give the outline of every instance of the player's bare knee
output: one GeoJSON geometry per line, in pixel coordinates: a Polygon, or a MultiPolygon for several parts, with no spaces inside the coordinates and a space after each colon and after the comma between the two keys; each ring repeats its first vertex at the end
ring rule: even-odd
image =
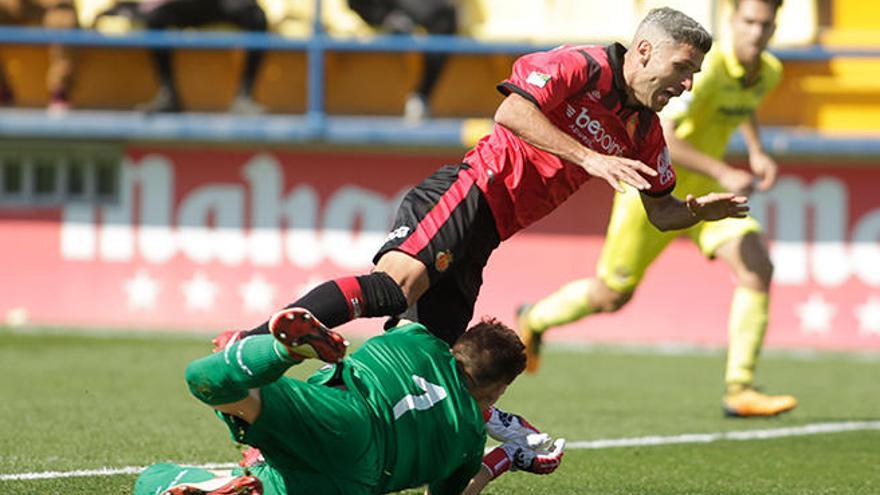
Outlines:
{"type": "Polygon", "coordinates": [[[615,312],[627,304],[632,297],[632,292],[625,293],[615,290],[609,287],[601,280],[597,280],[592,289],[591,299],[594,307],[600,312],[615,312]]]}
{"type": "Polygon", "coordinates": [[[773,264],[768,260],[766,264],[747,267],[737,273],[737,282],[739,286],[748,288],[759,291],[765,291],[769,290],[773,272],[773,264]]]}
{"type": "Polygon", "coordinates": [[[225,414],[237,417],[252,425],[260,415],[262,405],[260,393],[259,389],[252,389],[244,399],[231,403],[212,406],[213,408],[225,414]]]}
{"type": "Polygon", "coordinates": [[[754,274],[757,278],[763,288],[768,289],[773,276],[774,268],[773,264],[769,257],[766,257],[760,264],[755,267],[754,274]]]}
{"type": "Polygon", "coordinates": [[[733,262],[740,285],[752,288],[756,290],[768,290],[772,279],[774,268],[766,244],[757,233],[749,233],[741,239],[737,253],[739,259],[733,262]]]}
{"type": "Polygon", "coordinates": [[[616,312],[624,306],[630,301],[632,297],[632,293],[622,293],[613,291],[612,290],[613,294],[610,298],[606,307],[605,312],[616,312]]]}
{"type": "Polygon", "coordinates": [[[429,280],[426,267],[418,260],[400,251],[390,251],[381,256],[374,270],[384,272],[397,282],[406,298],[407,302],[410,306],[416,302],[429,287],[429,280]]]}

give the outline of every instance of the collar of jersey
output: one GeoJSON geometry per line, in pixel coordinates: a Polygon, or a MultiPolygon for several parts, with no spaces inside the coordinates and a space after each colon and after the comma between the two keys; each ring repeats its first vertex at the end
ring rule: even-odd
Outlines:
{"type": "Polygon", "coordinates": [[[718,48],[721,48],[721,54],[728,74],[733,78],[739,80],[743,78],[746,73],[746,69],[739,61],[734,52],[733,44],[729,42],[725,42],[718,48]]]}
{"type": "MultiPolygon", "coordinates": [[[[622,107],[627,107],[626,103],[628,99],[628,94],[626,90],[626,84],[623,72],[623,68],[624,56],[628,49],[621,44],[616,42],[605,47],[605,49],[613,76],[613,86],[618,95],[622,107]]],[[[637,104],[636,106],[627,108],[640,109],[645,107],[637,104]]]]}
{"type": "MultiPolygon", "coordinates": [[[[745,78],[746,74],[746,69],[736,57],[732,42],[723,42],[720,47],[720,54],[724,63],[726,70],[732,79],[739,81],[741,85],[746,86],[745,78]]],[[[762,77],[762,73],[764,69],[763,64],[763,60],[759,61],[760,66],[758,70],[758,74],[754,81],[747,86],[754,86],[760,82],[762,77]]]]}

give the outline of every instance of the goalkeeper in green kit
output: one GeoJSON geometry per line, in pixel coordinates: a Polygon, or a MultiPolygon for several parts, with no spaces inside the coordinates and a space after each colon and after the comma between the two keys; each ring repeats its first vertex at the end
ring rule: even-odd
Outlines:
{"type": "Polygon", "coordinates": [[[563,455],[564,439],[553,441],[519,417],[495,410],[493,405],[525,367],[524,347],[514,331],[493,319],[485,319],[464,333],[451,348],[418,323],[408,323],[367,341],[359,350],[343,360],[347,344],[339,335],[327,329],[305,309],[293,307],[275,314],[268,324],[273,335],[259,335],[233,341],[222,351],[192,362],[185,373],[192,394],[217,411],[237,441],[260,449],[261,457],[246,468],[217,472],[165,463],[153,465],[142,473],[135,484],[134,495],[249,494],[253,495],[386,493],[426,485],[430,494],[478,493],[488,482],[508,470],[522,470],[545,475],[557,469],[563,455]],[[329,363],[305,382],[283,376],[286,370],[306,358],[317,358],[329,363]],[[484,455],[487,432],[503,444],[484,455]]]}

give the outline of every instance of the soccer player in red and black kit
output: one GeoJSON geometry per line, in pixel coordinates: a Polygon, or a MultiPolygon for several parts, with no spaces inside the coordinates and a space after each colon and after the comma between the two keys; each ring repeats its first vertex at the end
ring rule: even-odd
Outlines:
{"type": "MultiPolygon", "coordinates": [[[[639,189],[650,221],[661,230],[683,229],[703,220],[745,216],[747,198],[723,192],[679,201],[670,194],[676,181],[656,112],[688,88],[713,40],[695,20],[671,8],[653,9],[640,24],[629,50],[617,43],[607,46],[565,46],[520,57],[514,64],[512,75],[497,87],[506,97],[497,110],[494,130],[469,151],[461,164],[442,167],[405,195],[392,230],[374,259],[375,269],[370,274],[325,282],[289,306],[306,308],[329,329],[359,317],[390,316],[420,322],[451,345],[468,326],[482,281],[482,272],[492,251],[504,240],[551,212],[591,177],[599,177],[621,192],[621,181],[639,189]]],[[[266,324],[234,337],[269,332],[266,324]]],[[[217,337],[220,345],[232,336],[228,334],[217,337]]]]}

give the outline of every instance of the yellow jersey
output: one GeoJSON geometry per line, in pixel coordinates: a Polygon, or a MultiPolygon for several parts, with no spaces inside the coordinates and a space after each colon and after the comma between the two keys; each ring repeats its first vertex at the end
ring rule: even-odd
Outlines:
{"type": "Polygon", "coordinates": [[[744,86],[745,68],[736,58],[730,43],[716,47],[707,54],[700,73],[696,74],[692,90],[671,101],[660,115],[677,123],[676,135],[689,142],[699,150],[715,158],[722,158],[728,142],[735,131],[757,108],[765,96],[779,84],[782,74],[782,64],[776,57],[766,51],[761,54],[761,64],[756,81],[752,85],[744,86]]]}
{"type": "MultiPolygon", "coordinates": [[[[736,130],[755,110],[763,99],[780,81],[782,71],[781,62],[769,53],[763,52],[758,77],[753,85],[743,86],[742,79],[745,75],[745,68],[740,64],[729,46],[717,46],[708,53],[691,91],[671,100],[660,116],[677,123],[676,135],[689,142],[699,150],[716,158],[723,157],[729,139],[736,130]]],[[[684,231],[660,232],[650,223],[636,189],[628,188],[626,193],[616,195],[604,245],[596,272],[607,286],[620,293],[632,293],[639,284],[647,269],[672,240],[683,233],[691,237],[705,255],[711,258],[719,246],[731,239],[742,236],[749,232],[760,232],[761,226],[752,218],[728,218],[714,222],[700,222],[684,231]]],[[[716,180],[706,175],[674,164],[677,179],[673,195],[683,199],[687,194],[702,195],[723,190],[716,180]]]]}

